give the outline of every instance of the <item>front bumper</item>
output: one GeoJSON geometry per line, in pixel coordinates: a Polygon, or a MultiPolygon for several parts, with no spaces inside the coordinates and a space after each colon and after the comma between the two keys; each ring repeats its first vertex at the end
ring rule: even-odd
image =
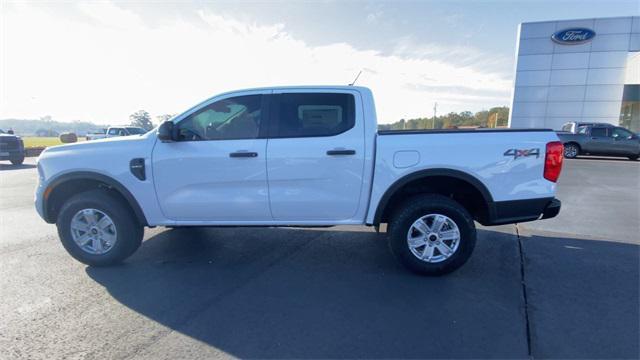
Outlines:
{"type": "Polygon", "coordinates": [[[24,157],[24,151],[20,149],[18,150],[0,150],[0,160],[7,160],[18,159],[24,157]]]}

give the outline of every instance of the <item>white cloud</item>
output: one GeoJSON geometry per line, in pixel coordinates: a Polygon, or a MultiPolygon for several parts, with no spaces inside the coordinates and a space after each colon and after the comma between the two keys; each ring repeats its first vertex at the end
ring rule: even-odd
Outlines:
{"type": "Polygon", "coordinates": [[[465,53],[466,49],[401,42],[393,54],[385,55],[373,50],[361,50],[343,42],[324,46],[311,46],[287,32],[283,24],[264,26],[205,11],[197,13],[202,21],[197,24],[169,17],[149,27],[136,13],[109,3],[82,3],[65,18],[41,6],[20,4],[8,6],[3,12],[1,93],[0,98],[0,117],[32,118],[50,114],[54,119],[69,120],[83,119],[112,124],[127,122],[129,114],[143,108],[154,115],[179,112],[216,93],[246,87],[301,84],[348,84],[360,69],[365,69],[357,84],[371,87],[377,99],[379,122],[430,115],[433,102],[438,101],[440,111],[474,110],[508,103],[511,81],[498,72],[487,72],[480,62],[459,67],[429,54],[456,54],[486,61],[487,56],[476,51],[465,53]]]}

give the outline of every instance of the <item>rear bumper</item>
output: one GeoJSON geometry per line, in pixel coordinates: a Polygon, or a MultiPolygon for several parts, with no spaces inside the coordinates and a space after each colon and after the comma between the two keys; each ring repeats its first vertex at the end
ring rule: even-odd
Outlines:
{"type": "Polygon", "coordinates": [[[539,198],[535,199],[531,199],[508,201],[494,202],[489,205],[489,221],[486,225],[498,225],[525,222],[541,219],[546,219],[556,217],[560,211],[561,205],[561,200],[553,198],[539,198]]]}
{"type": "Polygon", "coordinates": [[[0,160],[9,160],[16,159],[24,157],[24,151],[20,149],[16,150],[0,150],[0,160]]]}
{"type": "Polygon", "coordinates": [[[554,198],[545,208],[542,215],[541,219],[545,219],[552,218],[558,215],[560,211],[561,207],[561,201],[557,199],[554,198]]]}

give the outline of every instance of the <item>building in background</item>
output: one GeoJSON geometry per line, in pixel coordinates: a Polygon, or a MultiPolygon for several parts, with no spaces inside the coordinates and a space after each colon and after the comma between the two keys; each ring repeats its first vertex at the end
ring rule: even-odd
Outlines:
{"type": "Polygon", "coordinates": [[[623,126],[635,132],[640,131],[640,17],[623,17],[522,23],[519,27],[516,54],[516,69],[509,126],[516,128],[540,127],[558,129],[567,121],[604,122],[623,126]]]}

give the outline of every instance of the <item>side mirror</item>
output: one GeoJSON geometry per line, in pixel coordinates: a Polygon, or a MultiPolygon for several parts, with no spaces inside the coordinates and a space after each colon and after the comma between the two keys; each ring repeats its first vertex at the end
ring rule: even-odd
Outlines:
{"type": "Polygon", "coordinates": [[[171,142],[175,141],[174,134],[174,128],[175,126],[173,122],[169,121],[164,121],[159,127],[157,132],[157,136],[160,141],[165,142],[171,142]]]}

